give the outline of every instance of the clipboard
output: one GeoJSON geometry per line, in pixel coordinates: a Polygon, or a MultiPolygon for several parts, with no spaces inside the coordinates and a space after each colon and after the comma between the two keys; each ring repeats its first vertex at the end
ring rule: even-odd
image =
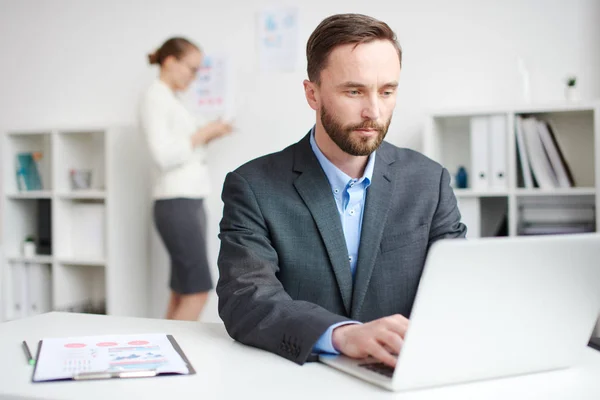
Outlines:
{"type": "Polygon", "coordinates": [[[123,378],[140,378],[167,375],[193,375],[197,373],[179,344],[171,334],[154,334],[86,336],[82,337],[54,338],[39,340],[36,355],[36,360],[31,381],[37,383],[74,380],[74,381],[123,378]]]}

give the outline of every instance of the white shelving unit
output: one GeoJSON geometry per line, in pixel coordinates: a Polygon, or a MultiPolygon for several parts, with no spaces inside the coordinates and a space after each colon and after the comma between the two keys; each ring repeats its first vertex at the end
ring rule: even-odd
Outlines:
{"type": "MultiPolygon", "coordinates": [[[[549,201],[557,199],[593,204],[598,211],[600,205],[600,197],[597,192],[600,185],[600,103],[558,105],[501,107],[490,109],[470,109],[437,111],[430,114],[426,124],[424,139],[424,153],[444,165],[453,177],[460,166],[464,166],[468,173],[468,181],[472,182],[473,174],[472,167],[470,122],[472,117],[485,116],[500,116],[505,119],[506,133],[506,162],[507,184],[505,189],[473,189],[470,185],[465,189],[454,189],[463,216],[472,229],[470,237],[494,236],[501,217],[507,215],[507,236],[517,236],[521,234],[519,228],[521,220],[520,210],[522,205],[531,201],[549,201]],[[520,168],[515,133],[515,120],[516,116],[533,116],[545,120],[550,120],[556,128],[557,139],[575,179],[575,187],[551,189],[525,188],[520,178],[520,168]]],[[[595,218],[596,232],[600,231],[600,218],[595,218]]]]}
{"type": "MultiPolygon", "coordinates": [[[[509,236],[519,236],[522,206],[530,201],[539,204],[551,202],[583,203],[593,205],[595,212],[595,231],[600,233],[600,219],[597,215],[600,205],[600,196],[597,191],[600,186],[600,101],[586,104],[579,104],[501,107],[492,109],[470,109],[437,111],[430,114],[425,127],[424,148],[426,154],[446,167],[454,178],[459,166],[464,166],[467,170],[468,181],[472,183],[473,173],[471,154],[471,118],[481,116],[500,116],[505,119],[506,133],[505,154],[507,178],[506,187],[501,189],[473,189],[469,182],[467,189],[454,189],[464,222],[468,225],[468,237],[496,236],[506,215],[507,228],[505,233],[509,236]],[[521,178],[521,173],[515,133],[515,121],[518,116],[534,116],[540,119],[551,121],[556,128],[556,138],[574,177],[575,187],[553,189],[525,188],[521,178]]],[[[600,320],[596,327],[595,336],[600,335],[600,320]]]]}
{"type": "Polygon", "coordinates": [[[83,305],[91,305],[111,315],[147,316],[147,296],[148,254],[147,243],[150,206],[147,166],[142,138],[134,128],[107,127],[99,128],[33,130],[7,132],[2,139],[2,218],[3,257],[0,272],[0,321],[22,317],[49,310],[80,310],[83,305]],[[38,229],[40,202],[50,202],[52,254],[39,254],[32,258],[23,257],[22,244],[27,235],[37,236],[38,229]],[[15,156],[22,152],[42,152],[43,156],[38,165],[44,190],[32,191],[19,191],[16,183],[15,156]],[[92,170],[91,188],[86,189],[72,189],[69,172],[74,169],[92,170]]]}

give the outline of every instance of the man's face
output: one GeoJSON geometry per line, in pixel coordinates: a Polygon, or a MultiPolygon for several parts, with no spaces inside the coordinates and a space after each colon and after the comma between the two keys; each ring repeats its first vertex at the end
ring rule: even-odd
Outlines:
{"type": "Polygon", "coordinates": [[[387,132],[396,102],[396,92],[400,71],[399,55],[391,42],[382,40],[356,45],[352,44],[340,46],[334,49],[329,56],[326,68],[321,71],[321,83],[315,90],[317,115],[331,140],[343,151],[354,156],[367,156],[378,148],[387,132]]]}

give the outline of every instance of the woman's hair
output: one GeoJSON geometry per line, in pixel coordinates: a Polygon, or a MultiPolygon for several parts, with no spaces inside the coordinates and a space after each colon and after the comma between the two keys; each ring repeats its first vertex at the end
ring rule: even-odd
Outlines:
{"type": "Polygon", "coordinates": [[[162,65],[165,59],[169,56],[173,56],[177,59],[181,59],[189,50],[194,49],[200,51],[199,47],[187,39],[182,37],[174,37],[165,41],[160,48],[158,48],[155,52],[148,55],[148,60],[151,65],[155,64],[162,65]]]}

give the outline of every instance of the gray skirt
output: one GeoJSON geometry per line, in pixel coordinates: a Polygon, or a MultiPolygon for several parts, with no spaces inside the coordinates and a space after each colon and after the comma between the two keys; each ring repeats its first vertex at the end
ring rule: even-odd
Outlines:
{"type": "Polygon", "coordinates": [[[207,255],[207,220],[202,199],[175,198],[158,200],[154,202],[153,212],[154,222],[161,238],[169,254],[171,263],[170,288],[177,294],[191,294],[210,291],[213,287],[207,255]]]}

